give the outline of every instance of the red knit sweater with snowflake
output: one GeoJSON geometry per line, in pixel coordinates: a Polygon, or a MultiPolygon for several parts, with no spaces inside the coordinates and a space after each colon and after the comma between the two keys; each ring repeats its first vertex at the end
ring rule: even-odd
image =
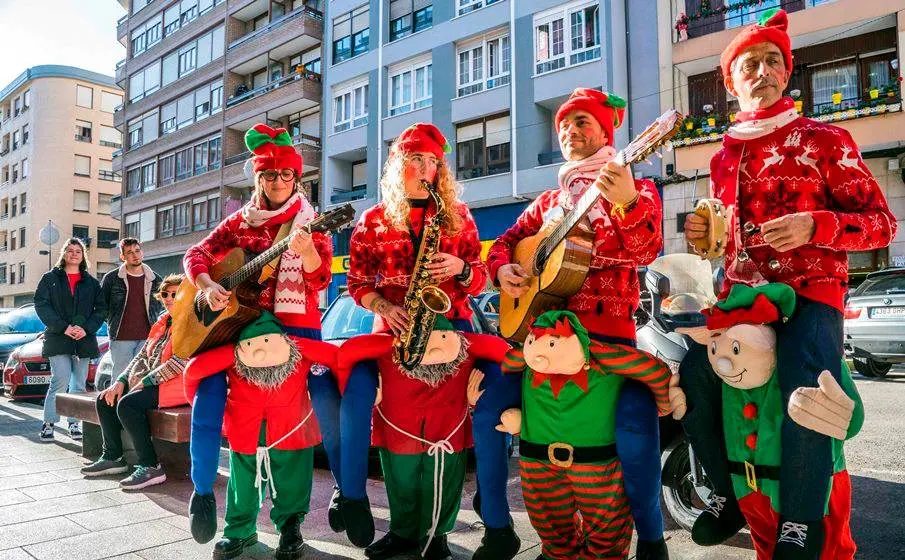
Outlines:
{"type": "MultiPolygon", "coordinates": [[[[415,207],[411,209],[409,222],[413,229],[399,230],[390,225],[384,213],[384,205],[380,203],[365,211],[361,217],[350,239],[350,263],[347,277],[348,289],[355,302],[360,305],[364,296],[376,292],[395,305],[402,305],[409,286],[418,248],[413,242],[413,236],[420,235],[422,224],[436,213],[433,205],[426,209],[415,207]]],[[[439,286],[451,298],[452,308],[446,316],[451,319],[470,319],[473,313],[466,296],[479,294],[484,290],[487,280],[486,268],[481,259],[481,247],[475,222],[467,206],[459,204],[457,210],[461,218],[461,230],[453,237],[442,231],[439,251],[455,255],[470,264],[473,275],[471,283],[466,287],[454,279],[447,280],[439,286]]],[[[374,326],[374,332],[383,332],[387,330],[382,320],[376,316],[374,326]]]]}
{"type": "Polygon", "coordinates": [[[768,109],[738,114],[737,123],[756,121],[772,131],[753,139],[724,137],[722,149],[711,160],[711,191],[731,210],[730,234],[725,256],[726,280],[724,292],[734,283],[754,283],[761,279],[790,284],[800,296],[832,306],[841,311],[848,280],[848,251],[869,250],[888,246],[897,229],[897,221],[890,211],[879,185],[866,166],[850,134],[844,129],[802,117],[781,117],[794,107],[794,102],[786,97],[768,109]],[[797,212],[811,212],[816,228],[810,243],[791,251],[779,253],[766,244],[760,232],[744,233],[745,224],[757,226],[769,220],[797,212]],[[750,258],[746,261],[737,258],[743,247],[750,258]]]}
{"type": "MultiPolygon", "coordinates": [[[[662,209],[659,195],[654,184],[647,180],[636,180],[636,186],[640,193],[637,203],[622,216],[611,216],[612,205],[602,198],[589,214],[595,238],[594,254],[587,279],[579,293],[567,299],[566,309],[575,313],[583,325],[592,333],[634,340],[636,336],[633,315],[639,304],[640,288],[637,267],[647,265],[656,259],[662,248],[662,209]]],[[[487,262],[491,277],[497,285],[497,270],[510,262],[512,253],[519,241],[537,233],[566,197],[560,188],[543,192],[528,206],[513,226],[497,239],[489,251],[487,262]]],[[[594,188],[589,180],[586,188],[594,188]]]]}
{"type": "MultiPolygon", "coordinates": [[[[298,210],[298,204],[286,211],[272,218],[262,226],[252,228],[244,219],[240,210],[232,214],[222,222],[202,241],[188,250],[183,259],[183,267],[193,284],[198,274],[209,273],[210,268],[222,259],[229,250],[240,247],[252,256],[259,254],[271,247],[283,223],[293,219],[298,210]]],[[[311,237],[322,262],[321,266],[312,273],[302,272],[305,283],[305,314],[282,314],[278,317],[284,325],[293,327],[321,329],[318,293],[327,286],[331,280],[332,242],[324,233],[314,232],[311,237]]],[[[276,272],[265,282],[258,301],[261,309],[273,311],[276,286],[276,272]]]]}

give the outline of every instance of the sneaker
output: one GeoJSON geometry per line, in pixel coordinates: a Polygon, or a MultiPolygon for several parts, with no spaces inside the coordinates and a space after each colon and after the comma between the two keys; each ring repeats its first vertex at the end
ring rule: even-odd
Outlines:
{"type": "Polygon", "coordinates": [[[691,532],[693,541],[700,546],[713,546],[723,543],[741,530],[747,523],[734,496],[726,497],[721,495],[713,494],[709,505],[698,517],[693,526],[691,532]]]}
{"type": "Polygon", "coordinates": [[[160,465],[150,467],[144,466],[137,466],[135,471],[128,477],[120,482],[121,488],[125,490],[139,490],[151,486],[164,483],[166,480],[166,475],[160,465]]]}
{"type": "Polygon", "coordinates": [[[823,546],[824,534],[823,521],[819,520],[809,523],[800,523],[780,517],[780,523],[778,527],[776,544],[773,556],[773,560],[819,560],[823,546]]]}
{"type": "Polygon", "coordinates": [[[40,440],[44,442],[52,442],[54,439],[54,424],[43,423],[40,433],[40,440]]]}
{"type": "Polygon", "coordinates": [[[122,474],[129,471],[129,465],[121,458],[114,460],[106,459],[102,457],[92,464],[82,468],[80,472],[87,477],[91,477],[115,474],[122,474]]]}
{"type": "Polygon", "coordinates": [[[83,435],[80,427],[78,423],[70,423],[68,427],[69,435],[72,440],[81,440],[83,435]]]}

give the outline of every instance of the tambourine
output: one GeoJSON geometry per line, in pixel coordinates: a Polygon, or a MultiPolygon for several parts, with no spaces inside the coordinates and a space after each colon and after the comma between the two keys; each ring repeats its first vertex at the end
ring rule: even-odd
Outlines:
{"type": "Polygon", "coordinates": [[[696,254],[706,259],[716,259],[723,255],[728,237],[728,214],[722,202],[718,199],[709,198],[699,200],[696,205],[694,213],[708,221],[708,237],[689,241],[696,254]]]}

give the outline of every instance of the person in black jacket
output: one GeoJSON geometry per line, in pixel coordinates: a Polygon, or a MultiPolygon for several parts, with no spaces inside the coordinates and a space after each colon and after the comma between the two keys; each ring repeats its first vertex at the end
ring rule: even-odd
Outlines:
{"type": "MultiPolygon", "coordinates": [[[[99,356],[96,332],[102,325],[106,312],[99,282],[87,272],[89,264],[85,245],[77,238],[70,238],[63,246],[56,266],[42,276],[35,293],[35,310],[45,326],[42,355],[50,360],[52,379],[44,404],[44,421],[40,436],[42,441],[52,441],[54,437],[53,424],[59,420],[55,399],[57,393],[71,391],[85,391],[89,360],[99,356]]],[[[70,438],[81,439],[81,431],[77,420],[69,418],[70,438]]]]}

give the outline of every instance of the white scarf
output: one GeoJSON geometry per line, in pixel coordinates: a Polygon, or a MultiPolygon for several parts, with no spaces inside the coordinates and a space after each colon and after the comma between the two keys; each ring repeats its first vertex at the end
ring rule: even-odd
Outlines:
{"type": "MultiPolygon", "coordinates": [[[[278,317],[282,314],[304,314],[306,310],[305,283],[303,275],[302,260],[301,256],[295,253],[291,249],[287,249],[281,256],[278,268],[274,305],[274,313],[278,317]]],[[[296,192],[279,208],[275,210],[266,210],[256,206],[256,196],[242,208],[242,216],[248,225],[255,228],[262,226],[270,220],[289,211],[294,204],[301,203],[293,219],[292,229],[306,224],[317,216],[313,208],[304,196],[296,192]]]]}
{"type": "Polygon", "coordinates": [[[794,107],[773,116],[762,119],[756,119],[734,123],[725,133],[732,138],[743,141],[755,139],[771,133],[789,124],[800,116],[794,107]]]}
{"type": "MultiPolygon", "coordinates": [[[[560,191],[560,206],[570,210],[588,188],[599,176],[603,167],[616,156],[616,150],[611,146],[605,146],[587,158],[575,161],[567,161],[559,168],[558,179],[560,191]]],[[[599,201],[589,213],[588,218],[592,221],[606,214],[599,201]]]]}

